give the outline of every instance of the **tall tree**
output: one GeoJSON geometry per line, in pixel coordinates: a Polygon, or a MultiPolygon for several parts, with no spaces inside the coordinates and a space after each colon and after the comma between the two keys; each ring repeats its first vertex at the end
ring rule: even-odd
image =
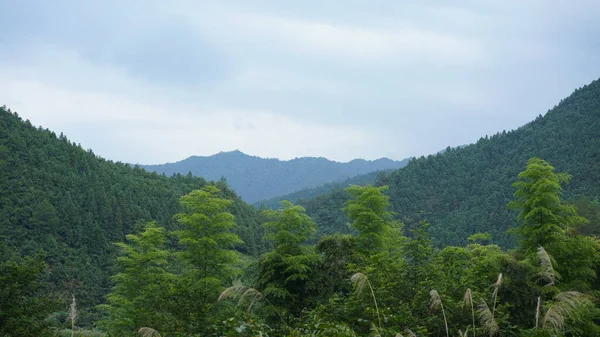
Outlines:
{"type": "Polygon", "coordinates": [[[571,176],[565,173],[554,173],[554,167],[540,158],[530,158],[527,163],[526,169],[518,175],[518,180],[511,185],[516,189],[514,195],[515,199],[509,203],[509,207],[520,211],[518,218],[521,223],[515,230],[521,241],[520,248],[527,254],[536,253],[539,246],[548,247],[563,239],[569,230],[576,225],[587,222],[585,218],[578,215],[575,207],[563,203],[561,199],[562,185],[568,182],[571,176]]]}
{"type": "Polygon", "coordinates": [[[182,228],[175,233],[183,250],[180,255],[184,270],[184,274],[178,286],[177,293],[180,298],[181,302],[177,309],[178,316],[185,321],[189,332],[203,332],[203,323],[208,318],[207,314],[216,304],[220,292],[224,289],[224,285],[240,272],[236,267],[240,255],[233,248],[244,243],[233,231],[236,226],[233,215],[227,211],[232,202],[221,197],[221,192],[216,186],[208,185],[201,189],[193,191],[180,199],[184,212],[178,214],[174,217],[182,228]]]}
{"type": "Polygon", "coordinates": [[[48,288],[43,276],[47,267],[44,261],[44,257],[41,253],[31,257],[20,258],[0,242],[0,336],[13,337],[42,336],[54,336],[53,328],[47,318],[57,307],[58,302],[48,297],[48,288]]]}
{"type": "Polygon", "coordinates": [[[268,221],[263,224],[265,231],[264,238],[273,244],[274,250],[261,255],[258,287],[282,315],[289,314],[296,315],[300,313],[303,308],[304,301],[307,296],[307,284],[310,277],[310,273],[317,259],[312,248],[301,245],[314,234],[316,230],[315,224],[310,217],[306,215],[303,207],[294,205],[288,201],[281,201],[281,208],[274,210],[267,210],[262,213],[268,221]]]}
{"type": "Polygon", "coordinates": [[[387,186],[378,187],[370,186],[358,186],[354,185],[346,189],[351,198],[346,204],[345,210],[349,218],[352,222],[352,227],[358,231],[357,246],[360,251],[370,254],[381,252],[384,248],[387,234],[390,234],[392,218],[392,213],[387,210],[389,206],[389,197],[383,194],[387,186]]]}
{"type": "Polygon", "coordinates": [[[111,278],[115,284],[111,292],[107,297],[107,304],[101,306],[108,314],[108,318],[102,322],[104,329],[114,335],[130,335],[142,327],[151,326],[162,332],[168,332],[174,318],[167,311],[175,280],[175,275],[167,271],[168,264],[172,253],[163,248],[166,240],[165,230],[152,222],[144,225],[143,231],[137,235],[131,234],[126,236],[128,243],[116,243],[122,253],[117,260],[117,266],[120,271],[111,278]]]}
{"type": "Polygon", "coordinates": [[[519,235],[521,252],[526,256],[535,260],[539,247],[543,247],[556,261],[558,266],[557,270],[561,277],[561,285],[564,290],[571,290],[586,291],[590,290],[591,284],[596,277],[596,268],[600,262],[600,242],[595,238],[578,235],[575,226],[587,222],[585,218],[579,216],[575,207],[564,203],[561,199],[562,185],[569,181],[570,175],[563,173],[555,173],[553,167],[544,160],[537,158],[530,158],[525,170],[518,175],[518,181],[513,183],[515,200],[509,203],[509,207],[520,210],[518,217],[520,224],[514,231],[519,235]]]}

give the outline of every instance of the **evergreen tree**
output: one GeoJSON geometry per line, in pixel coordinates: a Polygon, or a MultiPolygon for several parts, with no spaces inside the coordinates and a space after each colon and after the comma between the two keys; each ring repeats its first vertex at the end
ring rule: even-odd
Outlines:
{"type": "Polygon", "coordinates": [[[527,163],[526,169],[517,176],[519,180],[511,185],[516,189],[514,194],[515,200],[509,203],[509,207],[520,210],[518,217],[521,223],[514,231],[518,234],[521,240],[520,247],[527,255],[536,252],[539,246],[548,247],[562,240],[570,229],[579,224],[586,222],[585,218],[580,217],[573,206],[565,204],[561,201],[562,185],[569,181],[570,175],[563,173],[555,173],[553,168],[550,164],[539,158],[530,158],[527,163]]]}
{"type": "Polygon", "coordinates": [[[315,233],[316,227],[311,218],[305,214],[305,209],[300,206],[296,206],[287,201],[282,201],[280,210],[265,210],[262,215],[268,220],[263,225],[265,232],[264,239],[272,243],[274,247],[272,251],[265,253],[260,259],[260,269],[258,281],[258,288],[269,300],[283,316],[287,314],[298,315],[301,311],[308,295],[307,290],[308,281],[317,258],[312,248],[301,245],[315,233]]]}
{"type": "Polygon", "coordinates": [[[31,257],[20,258],[0,242],[0,336],[6,337],[53,336],[53,328],[48,318],[51,313],[58,308],[58,301],[49,297],[48,288],[44,275],[47,267],[42,253],[31,257]]]}
{"type": "Polygon", "coordinates": [[[167,310],[171,306],[169,302],[172,295],[175,279],[175,275],[167,270],[172,253],[164,249],[166,238],[165,229],[158,226],[154,222],[146,223],[143,230],[139,235],[131,234],[127,236],[128,243],[116,243],[122,253],[117,260],[117,266],[120,271],[111,278],[115,284],[111,292],[107,297],[107,304],[100,306],[108,313],[108,317],[102,324],[104,329],[114,335],[130,335],[142,327],[152,327],[163,332],[167,332],[173,328],[173,318],[167,310]]]}
{"type": "Polygon", "coordinates": [[[386,239],[386,235],[390,234],[391,228],[392,213],[387,210],[389,206],[389,197],[383,194],[387,186],[378,187],[370,186],[358,186],[354,185],[346,189],[351,198],[346,204],[345,210],[349,218],[352,222],[352,227],[358,231],[357,244],[359,250],[366,254],[374,254],[380,252],[384,249],[386,239]]]}
{"type": "Polygon", "coordinates": [[[544,160],[537,158],[531,158],[528,162],[525,170],[518,175],[518,181],[513,184],[515,200],[509,203],[509,207],[520,210],[518,217],[521,223],[514,231],[520,236],[520,251],[527,257],[536,259],[539,247],[543,247],[556,261],[558,266],[557,270],[561,277],[561,284],[565,290],[571,290],[586,291],[590,290],[591,284],[596,277],[596,268],[600,262],[600,244],[596,238],[582,236],[577,233],[576,225],[588,222],[585,218],[579,216],[575,207],[564,203],[561,198],[562,185],[569,181],[570,175],[563,173],[555,173],[553,167],[544,160]]]}
{"type": "Polygon", "coordinates": [[[182,229],[175,232],[180,246],[184,250],[180,253],[183,270],[183,275],[177,287],[177,296],[180,301],[179,306],[175,309],[179,318],[184,321],[188,332],[202,332],[207,325],[208,314],[214,307],[225,284],[231,282],[233,277],[240,274],[236,265],[239,260],[239,255],[233,248],[244,243],[233,231],[236,226],[233,215],[227,211],[232,202],[221,197],[220,191],[217,187],[209,185],[199,190],[195,190],[181,198],[181,206],[185,210],[174,217],[182,229]]]}

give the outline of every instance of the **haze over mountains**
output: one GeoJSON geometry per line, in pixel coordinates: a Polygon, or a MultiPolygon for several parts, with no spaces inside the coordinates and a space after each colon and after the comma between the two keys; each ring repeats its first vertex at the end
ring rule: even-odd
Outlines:
{"type": "Polygon", "coordinates": [[[361,159],[356,159],[346,163],[333,161],[320,157],[303,157],[285,161],[271,158],[267,159],[248,155],[237,150],[229,152],[223,152],[210,156],[193,156],[178,162],[159,165],[139,165],[144,169],[169,176],[177,173],[186,175],[190,172],[195,176],[215,181],[223,177],[227,180],[227,184],[246,202],[252,203],[329,183],[344,180],[359,175],[384,170],[396,169],[405,166],[409,159],[398,161],[385,158],[370,161],[361,159]]]}

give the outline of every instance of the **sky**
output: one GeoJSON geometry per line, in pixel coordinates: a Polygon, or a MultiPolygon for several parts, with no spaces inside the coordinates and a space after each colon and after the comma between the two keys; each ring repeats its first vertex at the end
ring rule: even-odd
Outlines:
{"type": "Polygon", "coordinates": [[[64,0],[0,0],[0,102],[34,124],[66,134],[70,139],[108,159],[130,163],[155,164],[180,160],[192,155],[209,155],[222,151],[239,150],[252,155],[284,159],[306,156],[320,156],[339,161],[388,157],[394,159],[431,154],[447,147],[473,143],[483,136],[517,128],[550,109],[575,89],[600,77],[600,2],[593,0],[556,1],[544,0],[460,0],[400,1],[314,0],[294,1],[264,0],[244,1],[64,0]]]}

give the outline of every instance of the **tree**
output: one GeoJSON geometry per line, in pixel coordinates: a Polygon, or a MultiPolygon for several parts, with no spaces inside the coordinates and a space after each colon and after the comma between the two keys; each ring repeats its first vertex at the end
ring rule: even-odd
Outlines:
{"type": "Polygon", "coordinates": [[[354,185],[346,189],[352,199],[346,203],[345,210],[352,223],[352,227],[358,231],[357,248],[362,252],[366,254],[373,254],[383,251],[386,239],[386,234],[390,234],[390,226],[392,213],[386,210],[389,206],[389,197],[383,194],[387,186],[378,187],[370,186],[358,186],[354,185]]]}
{"type": "Polygon", "coordinates": [[[267,210],[262,213],[268,221],[263,224],[265,231],[264,239],[271,242],[275,246],[273,250],[264,254],[260,259],[260,269],[258,281],[258,287],[262,292],[276,307],[280,314],[289,314],[296,315],[300,313],[308,296],[307,289],[307,284],[310,277],[310,273],[317,259],[313,249],[301,245],[315,233],[316,227],[311,218],[307,215],[303,207],[294,205],[288,201],[281,201],[281,208],[274,210],[267,210]]]}
{"type": "Polygon", "coordinates": [[[47,284],[43,278],[46,267],[43,254],[36,254],[35,256],[22,258],[13,255],[11,251],[0,242],[0,336],[13,337],[44,336],[54,336],[54,330],[47,318],[59,306],[56,300],[49,298],[47,284]]]}
{"type": "Polygon", "coordinates": [[[578,215],[575,207],[563,203],[561,199],[562,185],[569,181],[570,175],[563,173],[555,173],[553,167],[544,160],[537,158],[530,158],[527,163],[526,169],[518,175],[518,180],[511,185],[516,189],[514,195],[515,199],[509,203],[509,207],[520,211],[518,218],[521,223],[515,230],[521,239],[520,248],[527,255],[537,252],[539,245],[548,248],[559,242],[566,236],[568,231],[578,224],[585,223],[586,219],[578,215]]]}
{"type": "Polygon", "coordinates": [[[242,240],[231,231],[236,227],[233,215],[226,210],[233,202],[219,196],[220,190],[214,186],[209,185],[199,190],[195,190],[181,198],[180,202],[185,211],[174,216],[176,220],[183,228],[175,232],[183,249],[183,257],[194,268],[201,279],[207,279],[212,278],[222,280],[226,280],[234,275],[236,271],[230,266],[238,261],[239,257],[233,248],[237,245],[243,244],[242,240]]]}
{"type": "Polygon", "coordinates": [[[116,243],[120,250],[120,255],[117,260],[117,266],[120,271],[111,278],[115,284],[111,292],[107,297],[107,304],[100,306],[108,313],[108,317],[102,324],[107,331],[116,335],[129,335],[142,327],[151,326],[162,331],[169,331],[173,318],[166,309],[170,308],[167,303],[171,295],[176,276],[167,270],[172,253],[163,248],[166,240],[165,229],[158,226],[153,221],[144,225],[143,231],[137,235],[131,234],[126,236],[128,243],[116,243]]]}
{"type": "Polygon", "coordinates": [[[569,181],[570,175],[563,173],[555,173],[553,168],[550,164],[539,158],[531,158],[528,162],[525,170],[518,175],[518,181],[513,184],[515,200],[509,203],[509,207],[520,210],[518,217],[521,223],[514,231],[519,235],[521,252],[527,257],[535,259],[539,247],[543,247],[556,261],[558,266],[557,271],[561,276],[561,285],[563,289],[568,290],[586,291],[590,290],[591,283],[596,277],[596,268],[600,262],[600,242],[595,238],[578,235],[575,226],[587,222],[585,218],[579,216],[575,207],[564,203],[561,199],[562,185],[569,181]]]}
{"type": "Polygon", "coordinates": [[[180,255],[183,270],[183,276],[177,286],[177,296],[179,300],[176,310],[178,315],[185,323],[189,332],[202,332],[209,312],[217,302],[218,297],[226,283],[230,283],[235,276],[239,274],[236,264],[239,260],[239,255],[233,248],[244,243],[233,231],[236,226],[233,215],[227,211],[232,202],[220,196],[220,191],[216,186],[208,185],[201,189],[193,191],[181,198],[180,202],[184,212],[178,214],[174,217],[182,229],[175,232],[179,243],[183,250],[180,255]]]}

